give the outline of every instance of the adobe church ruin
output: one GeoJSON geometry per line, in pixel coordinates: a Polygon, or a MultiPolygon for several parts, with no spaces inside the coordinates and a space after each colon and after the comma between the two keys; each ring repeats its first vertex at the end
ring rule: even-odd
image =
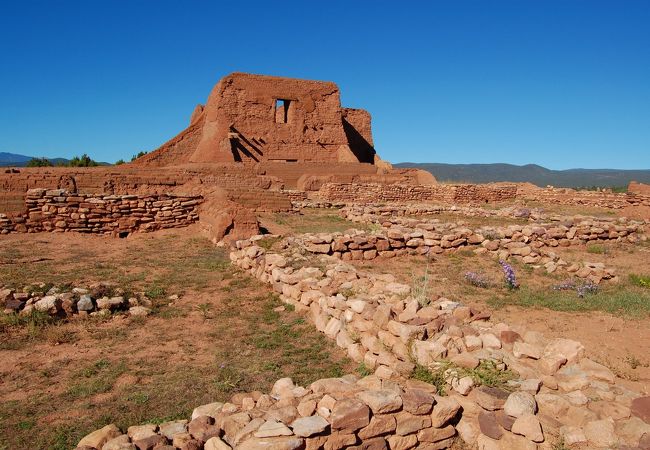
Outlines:
{"type": "Polygon", "coordinates": [[[259,231],[254,212],[291,210],[291,200],[307,198],[305,191],[316,191],[326,183],[435,184],[435,179],[428,173],[413,169],[395,169],[378,157],[373,146],[370,114],[364,110],[341,107],[339,90],[335,83],[237,73],[222,78],[213,89],[206,103],[195,108],[188,127],[159,148],[131,163],[118,166],[90,168],[33,168],[7,169],[0,177],[0,233],[71,230],[124,236],[130,232],[188,225],[187,214],[179,205],[157,211],[160,196],[203,197],[198,215],[213,237],[220,240],[226,233],[232,238],[246,237],[259,231]],[[143,205],[150,209],[142,216],[143,205]]]}
{"type": "Polygon", "coordinates": [[[189,127],[156,151],[142,158],[140,163],[166,165],[184,163],[223,163],[234,162],[255,163],[264,161],[294,163],[317,162],[365,163],[374,164],[377,158],[372,139],[370,114],[364,110],[341,107],[339,88],[334,83],[238,73],[233,73],[223,78],[213,89],[205,106],[199,104],[192,115],[189,127]]]}
{"type": "MultiPolygon", "coordinates": [[[[575,192],[560,192],[513,185],[439,185],[430,173],[415,169],[396,169],[378,157],[373,144],[370,115],[367,111],[341,107],[339,88],[334,83],[238,73],[222,78],[213,89],[205,105],[197,106],[191,116],[189,126],[159,148],[131,163],[118,166],[87,168],[32,168],[6,169],[0,176],[0,233],[52,231],[74,231],[125,236],[132,232],[184,226],[198,219],[213,239],[246,238],[259,232],[256,212],[292,210],[292,201],[312,199],[339,202],[378,202],[431,201],[457,203],[500,201],[528,195],[549,197],[558,201],[576,201],[575,192]]],[[[625,196],[598,193],[596,197],[587,195],[584,202],[614,204],[620,207],[647,201],[647,195],[625,196]]]]}

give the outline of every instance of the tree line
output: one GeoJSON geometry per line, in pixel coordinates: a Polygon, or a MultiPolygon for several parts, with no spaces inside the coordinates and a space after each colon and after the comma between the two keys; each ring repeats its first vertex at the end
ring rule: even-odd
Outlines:
{"type": "MultiPolygon", "coordinates": [[[[27,162],[27,167],[95,167],[101,165],[84,153],[82,156],[76,156],[67,161],[56,161],[55,163],[51,160],[45,157],[41,157],[33,158],[27,162]]],[[[140,151],[140,152],[132,156],[131,161],[132,161],[148,153],[144,151],[140,151]]],[[[124,159],[120,159],[115,162],[115,165],[120,165],[125,163],[124,159]]]]}

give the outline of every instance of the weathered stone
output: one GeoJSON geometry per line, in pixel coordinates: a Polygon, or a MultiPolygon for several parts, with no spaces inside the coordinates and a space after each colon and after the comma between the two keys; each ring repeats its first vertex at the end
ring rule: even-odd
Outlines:
{"type": "Polygon", "coordinates": [[[97,305],[98,309],[102,310],[106,310],[113,311],[119,309],[125,305],[125,301],[124,297],[103,297],[97,300],[97,305]]]}
{"type": "Polygon", "coordinates": [[[138,450],[152,450],[157,449],[164,445],[168,443],[166,437],[156,434],[149,436],[141,439],[133,440],[133,444],[135,445],[138,450]]]}
{"type": "Polygon", "coordinates": [[[402,399],[395,391],[389,390],[369,390],[367,391],[363,391],[357,394],[358,398],[368,405],[374,414],[378,414],[392,412],[400,409],[402,405],[402,399]]]}
{"type": "Polygon", "coordinates": [[[86,446],[93,447],[97,449],[101,449],[104,444],[110,440],[119,436],[122,434],[115,424],[109,424],[100,429],[96,430],[82,438],[77,445],[79,447],[86,446]]]}
{"type": "Polygon", "coordinates": [[[293,433],[287,426],[282,423],[275,420],[268,420],[263,423],[257,429],[253,434],[256,437],[261,438],[270,437],[285,436],[289,436],[293,434],[293,433]]]}
{"type": "Polygon", "coordinates": [[[413,344],[413,351],[415,359],[419,364],[426,366],[447,355],[447,348],[435,341],[415,341],[413,344]]]}
{"type": "Polygon", "coordinates": [[[134,441],[146,438],[151,436],[157,434],[158,426],[154,424],[145,424],[147,425],[131,426],[127,430],[127,435],[134,441]]]}
{"type": "Polygon", "coordinates": [[[78,311],[83,311],[90,312],[94,310],[94,305],[91,296],[87,294],[83,294],[85,295],[81,295],[76,305],[78,311]]]}
{"type": "Polygon", "coordinates": [[[577,444],[581,444],[587,442],[587,439],[582,429],[582,428],[574,426],[562,426],[559,430],[560,435],[564,443],[569,446],[577,444]]]}
{"type": "Polygon", "coordinates": [[[518,391],[510,394],[507,399],[504,405],[504,411],[507,415],[518,418],[526,414],[535,414],[537,407],[535,399],[530,393],[518,391]]]}
{"type": "Polygon", "coordinates": [[[479,427],[482,433],[487,436],[493,439],[497,440],[501,438],[503,434],[503,432],[497,421],[495,414],[492,412],[487,412],[483,411],[479,413],[478,418],[479,427]]]}
{"type": "Polygon", "coordinates": [[[206,404],[198,407],[193,410],[191,418],[193,420],[200,416],[208,416],[216,419],[218,413],[222,410],[224,404],[221,402],[215,402],[213,403],[206,404]]]}
{"type": "Polygon", "coordinates": [[[358,436],[362,439],[367,439],[386,434],[394,432],[396,429],[396,420],[394,415],[374,415],[367,426],[358,431],[358,436]]]}
{"type": "Polygon", "coordinates": [[[535,415],[531,414],[525,414],[518,417],[513,424],[511,431],[516,434],[522,435],[534,442],[544,442],[544,436],[539,421],[535,415]]]}
{"type": "Polygon", "coordinates": [[[404,436],[398,435],[393,435],[388,437],[389,446],[391,450],[407,450],[412,448],[416,446],[418,442],[417,435],[404,436]]]}
{"type": "Polygon", "coordinates": [[[458,401],[450,397],[436,397],[436,403],[431,414],[432,427],[441,428],[448,423],[451,419],[455,417],[461,407],[458,401]]]}
{"type": "Polygon", "coordinates": [[[630,408],[632,414],[640,418],[647,423],[650,424],[650,396],[635,398],[631,403],[630,408]]]}
{"type": "Polygon", "coordinates": [[[295,436],[288,436],[285,437],[258,438],[254,437],[245,441],[236,447],[239,450],[295,450],[301,448],[304,443],[303,439],[295,436]]]}
{"type": "Polygon", "coordinates": [[[415,415],[405,411],[401,411],[395,415],[396,421],[396,434],[403,436],[410,434],[431,426],[431,418],[427,415],[415,415]]]}
{"type": "Polygon", "coordinates": [[[420,389],[406,389],[401,396],[403,404],[403,410],[416,415],[430,413],[435,403],[434,396],[420,389]]]}
{"type": "Polygon", "coordinates": [[[336,430],[344,430],[355,431],[369,424],[369,420],[370,411],[367,405],[360,401],[355,399],[344,399],[336,402],[329,418],[332,428],[336,430]]]}
{"type": "Polygon", "coordinates": [[[61,299],[55,296],[46,296],[39,300],[34,303],[34,309],[38,311],[47,313],[51,315],[56,315],[61,308],[62,303],[61,299]]]}
{"type": "Polygon", "coordinates": [[[531,358],[536,360],[541,358],[543,353],[541,348],[528,343],[520,342],[515,342],[513,346],[513,353],[515,357],[520,358],[525,358],[523,357],[531,358]]]}
{"type": "Polygon", "coordinates": [[[495,412],[494,411],[495,418],[499,425],[504,429],[510,431],[515,420],[517,420],[513,417],[509,416],[502,410],[499,410],[495,412]]]}
{"type": "Polygon", "coordinates": [[[452,381],[452,387],[454,390],[462,395],[468,395],[474,385],[474,380],[470,376],[466,376],[459,379],[454,378],[452,381]]]}
{"type": "MultiPolygon", "coordinates": [[[[191,421],[188,425],[188,432],[196,439],[204,442],[211,437],[220,435],[220,429],[214,422],[214,418],[207,416],[199,416],[191,421]]],[[[231,436],[234,436],[237,430],[232,430],[231,436]]],[[[229,416],[226,420],[232,419],[235,416],[229,416]]]]}
{"type": "Polygon", "coordinates": [[[315,416],[303,417],[297,419],[291,423],[291,427],[296,435],[302,437],[309,437],[325,431],[329,427],[329,423],[325,419],[318,415],[315,416]]]}
{"type": "Polygon", "coordinates": [[[166,437],[171,440],[175,434],[187,432],[187,428],[188,420],[176,420],[172,421],[161,423],[159,427],[159,432],[166,437]]]}
{"type": "Polygon", "coordinates": [[[137,450],[135,445],[131,441],[128,435],[121,435],[107,441],[103,446],[101,450],[137,450]]]}
{"type": "Polygon", "coordinates": [[[571,364],[578,361],[584,354],[584,346],[579,342],[568,339],[558,338],[549,343],[544,350],[544,356],[560,356],[566,358],[568,363],[571,364]]]}
{"type": "Polygon", "coordinates": [[[456,430],[453,425],[448,425],[442,428],[438,428],[432,427],[421,430],[417,433],[418,441],[423,442],[434,443],[444,441],[456,435],[456,430]]]}
{"type": "Polygon", "coordinates": [[[451,358],[451,361],[454,365],[470,369],[473,369],[479,366],[480,362],[478,358],[471,354],[467,353],[462,353],[451,358]]]}
{"type": "Polygon", "coordinates": [[[230,450],[231,446],[226,443],[221,439],[220,438],[215,436],[216,437],[212,437],[205,442],[204,446],[204,450],[230,450]]]}
{"type": "Polygon", "coordinates": [[[584,433],[589,443],[597,447],[604,448],[608,448],[614,446],[617,441],[614,427],[614,423],[612,419],[602,419],[604,420],[593,421],[586,424],[584,428],[584,433]]]}
{"type": "Polygon", "coordinates": [[[503,408],[504,405],[509,395],[507,391],[498,388],[486,386],[480,386],[473,390],[471,396],[482,408],[490,411],[494,411],[503,408]]]}

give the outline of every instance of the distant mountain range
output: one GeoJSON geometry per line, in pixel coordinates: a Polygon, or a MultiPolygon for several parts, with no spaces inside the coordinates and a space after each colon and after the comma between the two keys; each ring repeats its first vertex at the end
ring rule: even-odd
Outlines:
{"type": "MultiPolygon", "coordinates": [[[[25,167],[29,161],[36,157],[23,155],[4,152],[0,152],[0,167],[5,167],[9,166],[14,167],[25,167]]],[[[63,164],[63,165],[67,164],[71,160],[64,158],[46,158],[54,165],[63,164]]],[[[107,163],[99,162],[99,165],[110,165],[107,163]]]]}
{"type": "Polygon", "coordinates": [[[406,162],[393,165],[403,168],[416,168],[428,171],[434,175],[438,181],[476,183],[501,182],[528,182],[543,187],[550,185],[558,187],[626,187],[632,180],[644,183],[650,183],[650,170],[587,169],[551,170],[541,166],[533,164],[521,166],[501,163],[491,164],[452,164],[430,163],[415,163],[406,162]]]}

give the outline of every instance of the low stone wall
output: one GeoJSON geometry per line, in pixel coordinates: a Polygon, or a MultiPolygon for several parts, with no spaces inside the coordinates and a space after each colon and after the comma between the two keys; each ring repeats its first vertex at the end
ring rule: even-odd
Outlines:
{"type": "Polygon", "coordinates": [[[568,188],[558,188],[530,189],[525,187],[520,189],[517,194],[517,198],[524,200],[543,203],[596,207],[611,209],[620,209],[631,206],[650,206],[650,196],[639,193],[632,192],[624,193],[614,193],[606,191],[579,191],[568,188]]]}
{"type": "Polygon", "coordinates": [[[443,223],[396,217],[379,217],[372,215],[354,215],[354,209],[342,209],[342,213],[346,218],[358,222],[380,223],[382,228],[374,233],[357,232],[352,234],[332,233],[306,234],[299,238],[305,249],[312,253],[332,255],[343,260],[371,260],[378,257],[391,258],[396,256],[438,254],[462,248],[472,249],[476,254],[485,253],[502,260],[516,258],[526,264],[543,266],[549,274],[560,269],[597,284],[602,280],[615,277],[615,271],[599,263],[570,264],[552,250],[556,247],[565,247],[593,242],[615,241],[638,242],[637,233],[644,231],[641,223],[622,219],[612,220],[586,219],[547,224],[513,225],[505,227],[481,227],[474,230],[451,223],[443,223]]]}
{"type": "MultiPolygon", "coordinates": [[[[484,449],[549,449],[561,439],[568,445],[582,444],[592,448],[607,448],[617,445],[637,446],[650,426],[639,418],[650,399],[623,387],[609,369],[584,356],[584,347],[578,342],[566,339],[547,339],[538,333],[489,322],[490,313],[477,311],[445,298],[432,299],[424,305],[411,295],[410,287],[396,282],[391,275],[381,275],[358,271],[350,265],[322,255],[317,267],[303,258],[304,265],[300,267],[301,258],[290,244],[285,255],[268,253],[253,240],[238,242],[238,250],[231,253],[232,262],[262,281],[271,283],[284,301],[308,312],[315,326],[348,352],[352,359],[361,363],[375,374],[356,383],[374,387],[371,394],[357,396],[356,410],[364,404],[374,411],[371,405],[375,399],[395,398],[394,393],[377,392],[388,388],[402,397],[402,405],[410,384],[402,376],[409,375],[416,364],[434,370],[444,364],[444,388],[449,397],[435,396],[431,415],[419,417],[407,410],[408,414],[397,413],[414,425],[404,432],[384,431],[376,447],[368,447],[363,435],[356,433],[355,448],[447,448],[449,441],[436,446],[422,437],[421,430],[433,426],[436,416],[446,409],[453,418],[448,432],[450,437],[457,433],[466,444],[484,449]],[[507,388],[483,386],[470,372],[482,365],[516,374],[507,388]],[[402,447],[391,443],[391,439],[408,439],[402,447]]],[[[321,409],[318,400],[315,411],[335,430],[331,409],[321,409]]],[[[324,433],[320,444],[308,448],[327,448],[328,436],[324,433]]],[[[366,425],[365,418],[358,426],[361,431],[366,425]]],[[[334,408],[343,398],[335,397],[334,408]]],[[[439,426],[428,432],[441,433],[439,426]]],[[[244,442],[235,448],[249,448],[244,442]]],[[[240,409],[235,408],[230,414],[238,414],[240,409]]]]}
{"type": "Polygon", "coordinates": [[[516,200],[532,201],[545,203],[620,209],[631,206],[650,206],[650,196],[643,191],[623,193],[615,193],[603,191],[578,191],[566,188],[539,188],[534,186],[496,183],[492,184],[448,184],[426,185],[359,183],[324,183],[316,194],[317,198],[324,201],[354,203],[415,202],[470,203],[476,204],[516,200]]]}
{"type": "Polygon", "coordinates": [[[27,193],[25,199],[26,212],[10,217],[0,214],[0,235],[12,232],[57,232],[72,231],[88,233],[115,234],[126,234],[134,232],[146,232],[167,228],[184,227],[199,220],[197,209],[203,198],[199,196],[166,194],[154,195],[112,195],[71,193],[61,189],[48,190],[44,189],[30,189],[27,193]]]}
{"type": "Polygon", "coordinates": [[[325,183],[318,192],[318,197],[323,200],[331,201],[362,203],[407,201],[440,201],[452,203],[483,203],[509,200],[517,197],[517,185],[491,185],[487,184],[481,185],[421,185],[361,183],[325,183]]]}

